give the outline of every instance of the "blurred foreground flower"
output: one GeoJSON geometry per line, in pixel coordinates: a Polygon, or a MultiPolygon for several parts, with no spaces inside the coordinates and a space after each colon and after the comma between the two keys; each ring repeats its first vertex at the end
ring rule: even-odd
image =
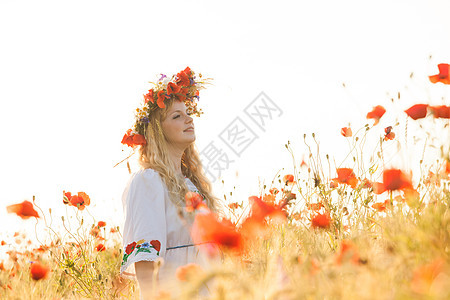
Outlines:
{"type": "Polygon", "coordinates": [[[32,203],[26,200],[21,203],[8,206],[7,207],[7,212],[10,213],[14,213],[16,214],[23,219],[27,219],[31,217],[39,218],[39,214],[38,213],[34,208],[32,203]]]}
{"type": "Polygon", "coordinates": [[[413,189],[413,188],[410,177],[403,173],[401,170],[397,169],[388,169],[383,171],[383,184],[385,189],[388,190],[394,190],[413,189]]]}
{"type": "Polygon", "coordinates": [[[326,212],[322,214],[316,214],[312,217],[311,222],[311,226],[314,228],[324,228],[324,229],[329,227],[331,223],[331,218],[329,213],[327,212],[326,212]]]}
{"type": "Polygon", "coordinates": [[[192,279],[198,278],[198,277],[202,276],[204,272],[202,268],[197,264],[193,263],[190,263],[183,266],[178,267],[176,271],[176,278],[181,281],[189,281],[192,279]]]}
{"type": "Polygon", "coordinates": [[[35,262],[33,262],[30,269],[30,272],[32,279],[37,280],[46,279],[50,270],[50,269],[48,266],[44,265],[37,261],[35,262]]]}
{"type": "Polygon", "coordinates": [[[219,221],[217,217],[214,213],[210,212],[208,213],[203,213],[196,215],[191,231],[192,238],[195,244],[206,244],[198,246],[201,250],[206,252],[209,256],[213,257],[219,254],[217,247],[214,245],[218,245],[226,250],[230,250],[237,253],[241,253],[243,242],[240,233],[237,232],[235,227],[229,220],[225,219],[219,221]]]}

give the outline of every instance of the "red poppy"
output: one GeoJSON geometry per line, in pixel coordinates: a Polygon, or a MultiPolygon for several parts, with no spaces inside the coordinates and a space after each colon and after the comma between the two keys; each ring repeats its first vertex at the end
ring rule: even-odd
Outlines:
{"type": "Polygon", "coordinates": [[[278,192],[279,192],[277,188],[271,188],[269,191],[270,193],[274,195],[278,194],[278,192]]]}
{"type": "Polygon", "coordinates": [[[369,119],[375,119],[374,126],[378,124],[380,119],[385,113],[386,111],[384,107],[379,105],[377,106],[375,106],[372,111],[367,114],[366,118],[369,119]]]}
{"type": "Polygon", "coordinates": [[[389,206],[389,200],[385,200],[384,202],[379,202],[372,205],[371,207],[381,212],[386,210],[387,206],[388,204],[389,206]]]}
{"type": "Polygon", "coordinates": [[[269,203],[262,201],[260,197],[253,196],[249,197],[249,199],[252,203],[251,212],[251,216],[257,219],[258,220],[263,221],[265,217],[269,216],[270,217],[275,219],[276,218],[281,218],[283,221],[286,217],[286,216],[282,210],[278,207],[272,203],[269,203]]]}
{"type": "Polygon", "coordinates": [[[0,244],[2,245],[0,246],[3,246],[7,244],[3,239],[0,244]]]}
{"type": "Polygon", "coordinates": [[[132,253],[136,246],[136,242],[131,242],[133,243],[128,244],[125,250],[125,253],[129,255],[130,254],[132,253]]]}
{"type": "Polygon", "coordinates": [[[92,236],[96,237],[100,234],[100,230],[99,227],[95,226],[91,228],[90,233],[92,236]]]}
{"type": "Polygon", "coordinates": [[[430,109],[433,114],[435,118],[445,118],[449,119],[450,117],[450,106],[447,106],[444,105],[440,106],[430,106],[430,109]]]}
{"type": "Polygon", "coordinates": [[[147,94],[144,95],[145,103],[148,103],[148,101],[151,101],[149,102],[154,103],[154,93],[153,89],[150,89],[147,94]]]}
{"type": "Polygon", "coordinates": [[[405,110],[405,113],[414,120],[425,118],[427,114],[427,110],[428,106],[427,104],[418,104],[411,106],[409,109],[405,110]]]}
{"type": "Polygon", "coordinates": [[[235,202],[236,203],[231,203],[227,206],[230,206],[228,207],[234,210],[235,209],[239,208],[239,204],[235,202]]]}
{"type": "Polygon", "coordinates": [[[167,94],[169,95],[173,94],[178,93],[180,92],[181,86],[179,86],[176,84],[172,82],[169,82],[167,88],[167,94]]]}
{"type": "MultiPolygon", "coordinates": [[[[192,238],[195,244],[211,242],[230,250],[240,252],[243,242],[241,235],[237,232],[235,227],[229,220],[225,219],[219,221],[214,213],[210,212],[208,213],[197,214],[193,223],[191,232],[192,238]]],[[[206,249],[211,256],[218,254],[217,249],[213,248],[214,247],[204,248],[200,247],[200,249],[206,249]]]]}
{"type": "Polygon", "coordinates": [[[351,128],[347,127],[343,127],[342,129],[341,127],[341,134],[345,137],[350,137],[352,136],[352,132],[351,128]]]}
{"type": "Polygon", "coordinates": [[[159,240],[153,240],[149,243],[154,247],[155,250],[159,252],[160,250],[161,244],[159,240]]]}
{"type": "Polygon", "coordinates": [[[393,140],[395,138],[395,134],[392,130],[392,126],[389,126],[385,128],[385,134],[386,132],[384,139],[385,141],[389,140],[393,140]]]}
{"type": "Polygon", "coordinates": [[[23,219],[27,219],[31,217],[39,218],[39,214],[38,213],[34,208],[32,203],[26,200],[21,203],[15,204],[8,206],[7,207],[7,212],[10,213],[14,213],[16,214],[23,219]]]}
{"type": "Polygon", "coordinates": [[[376,194],[381,194],[386,191],[386,189],[383,183],[375,182],[372,183],[373,192],[376,194]]]}
{"type": "Polygon", "coordinates": [[[312,203],[308,204],[308,202],[306,205],[308,209],[313,210],[319,210],[323,207],[324,207],[322,203],[312,203]]]}
{"type": "Polygon", "coordinates": [[[48,278],[47,277],[50,270],[50,268],[49,267],[44,265],[39,262],[35,261],[37,262],[33,262],[30,269],[30,272],[32,279],[37,280],[48,278]]]}
{"type": "Polygon", "coordinates": [[[450,84],[449,67],[450,66],[449,64],[441,63],[442,64],[438,64],[439,74],[429,76],[429,80],[433,83],[442,82],[440,83],[446,84],[450,84]]]}
{"type": "Polygon", "coordinates": [[[186,210],[186,211],[191,212],[192,212],[200,208],[207,208],[203,201],[203,197],[199,194],[195,192],[187,192],[185,196],[186,210]]]}
{"type": "Polygon", "coordinates": [[[162,90],[157,93],[157,103],[158,107],[163,108],[165,108],[164,100],[169,97],[164,93],[166,92],[162,90]]]}
{"type": "Polygon", "coordinates": [[[429,293],[431,287],[434,281],[438,276],[440,274],[444,271],[445,267],[445,260],[441,259],[442,258],[438,258],[428,264],[423,265],[417,268],[413,273],[413,277],[411,283],[411,287],[414,292],[421,294],[425,294],[429,293]]]}
{"type": "Polygon", "coordinates": [[[79,192],[77,193],[79,194],[70,196],[70,193],[67,193],[63,191],[64,195],[64,197],[67,197],[68,203],[71,205],[76,207],[80,210],[84,210],[85,206],[90,205],[90,197],[84,192],[79,192]]]}
{"type": "Polygon", "coordinates": [[[320,214],[320,213],[313,216],[311,222],[311,226],[314,228],[327,228],[330,226],[331,222],[331,218],[329,213],[328,212],[324,212],[326,213],[320,214]]]}
{"type": "Polygon", "coordinates": [[[95,248],[96,251],[100,252],[106,250],[105,246],[103,244],[99,243],[95,248]]]}
{"type": "Polygon", "coordinates": [[[357,247],[349,240],[344,239],[341,243],[340,249],[336,256],[336,263],[339,265],[346,261],[350,261],[354,264],[359,264],[360,260],[360,258],[357,247]]]}
{"type": "Polygon", "coordinates": [[[373,186],[372,182],[369,179],[365,178],[361,181],[361,188],[372,188],[373,186]]]}
{"type": "Polygon", "coordinates": [[[386,190],[412,189],[413,189],[411,181],[411,179],[405,174],[400,170],[396,169],[387,169],[389,170],[384,170],[383,175],[383,184],[386,190]]]}
{"type": "Polygon", "coordinates": [[[190,80],[189,78],[191,74],[191,71],[188,66],[186,69],[182,71],[177,74],[177,84],[180,86],[190,86],[190,80]]]}
{"type": "Polygon", "coordinates": [[[98,228],[105,227],[106,226],[106,222],[102,221],[99,221],[97,226],[100,227],[98,228]]]}
{"type": "Polygon", "coordinates": [[[121,143],[127,145],[131,147],[134,147],[139,145],[143,146],[146,145],[146,141],[144,136],[140,134],[138,134],[132,133],[132,130],[130,128],[125,134],[123,138],[121,143]]]}
{"type": "Polygon", "coordinates": [[[338,182],[341,183],[350,185],[353,188],[355,188],[358,182],[358,181],[352,169],[350,168],[338,168],[337,171],[338,177],[333,179],[337,179],[338,182]]]}
{"type": "Polygon", "coordinates": [[[183,266],[178,267],[175,274],[176,278],[181,281],[188,281],[188,280],[197,278],[203,274],[204,272],[202,268],[197,264],[193,263],[190,263],[183,266]]]}
{"type": "Polygon", "coordinates": [[[283,177],[283,181],[285,184],[286,185],[292,184],[294,181],[294,176],[290,174],[288,174],[283,177]]]}

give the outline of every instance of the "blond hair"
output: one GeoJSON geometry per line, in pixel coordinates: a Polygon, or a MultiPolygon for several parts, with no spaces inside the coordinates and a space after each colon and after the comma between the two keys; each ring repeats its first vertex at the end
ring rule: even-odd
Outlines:
{"type": "MultiPolygon", "coordinates": [[[[189,191],[183,178],[177,176],[170,159],[168,155],[168,143],[161,128],[161,122],[165,119],[170,108],[175,100],[170,99],[165,101],[167,107],[157,109],[151,112],[149,116],[149,121],[144,134],[147,142],[145,146],[140,146],[139,153],[139,163],[142,168],[146,169],[150,168],[158,172],[161,178],[168,188],[170,199],[176,206],[180,213],[185,205],[185,194],[189,191]]],[[[214,212],[218,212],[222,209],[218,200],[212,193],[211,183],[205,175],[198,152],[194,143],[187,147],[182,156],[181,169],[183,174],[192,181],[199,191],[205,198],[207,206],[214,212]]]]}

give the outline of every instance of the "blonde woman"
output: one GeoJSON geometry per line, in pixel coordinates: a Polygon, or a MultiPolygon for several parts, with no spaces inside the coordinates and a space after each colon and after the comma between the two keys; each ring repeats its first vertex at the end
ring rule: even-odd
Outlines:
{"type": "Polygon", "coordinates": [[[178,267],[191,263],[205,264],[205,259],[192,242],[189,231],[195,214],[186,210],[185,196],[188,191],[196,192],[203,197],[203,201],[210,210],[218,212],[218,199],[212,195],[210,183],[204,174],[199,156],[195,146],[195,128],[192,116],[202,114],[197,108],[196,101],[199,97],[199,91],[207,81],[196,77],[189,67],[168,79],[164,74],[151,90],[144,96],[144,104],[142,108],[137,109],[136,122],[133,129],[128,130],[121,142],[136,149],[139,147],[139,162],[142,169],[132,175],[125,189],[122,197],[125,219],[123,238],[124,252],[121,269],[121,274],[125,276],[135,276],[138,281],[142,298],[152,294],[162,282],[169,282],[175,278],[175,271],[178,267]]]}

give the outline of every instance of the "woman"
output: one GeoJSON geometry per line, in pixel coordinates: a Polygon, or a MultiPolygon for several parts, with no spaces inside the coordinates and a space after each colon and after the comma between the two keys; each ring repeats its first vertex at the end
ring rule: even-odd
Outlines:
{"type": "Polygon", "coordinates": [[[190,235],[190,229],[196,212],[186,211],[185,194],[190,191],[199,193],[210,210],[218,211],[218,199],[211,194],[211,184],[204,175],[198,153],[195,147],[195,132],[192,115],[201,115],[195,102],[199,97],[199,91],[208,80],[197,79],[194,73],[188,67],[169,80],[164,74],[160,79],[144,97],[144,106],[137,110],[135,128],[127,131],[121,142],[134,148],[139,147],[139,162],[142,169],[132,175],[122,196],[125,218],[123,241],[124,245],[124,254],[121,269],[121,275],[136,276],[141,290],[141,297],[149,294],[156,289],[156,284],[166,283],[173,279],[177,268],[190,263],[205,264],[205,260],[193,244],[190,235]]]}

